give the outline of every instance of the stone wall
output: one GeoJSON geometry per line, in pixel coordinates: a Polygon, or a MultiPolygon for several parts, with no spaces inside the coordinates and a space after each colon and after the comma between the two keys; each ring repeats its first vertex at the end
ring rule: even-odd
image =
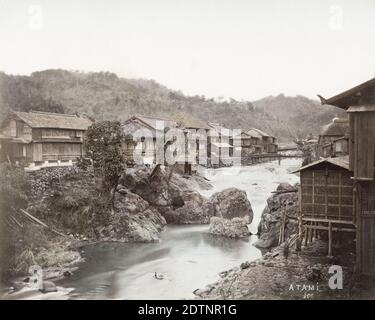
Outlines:
{"type": "Polygon", "coordinates": [[[67,166],[65,167],[48,167],[35,171],[26,172],[26,177],[28,185],[28,196],[30,200],[33,200],[53,195],[55,191],[55,187],[59,187],[63,178],[75,176],[80,177],[80,185],[87,179],[93,179],[93,174],[91,170],[85,171],[75,166],[67,166]]]}

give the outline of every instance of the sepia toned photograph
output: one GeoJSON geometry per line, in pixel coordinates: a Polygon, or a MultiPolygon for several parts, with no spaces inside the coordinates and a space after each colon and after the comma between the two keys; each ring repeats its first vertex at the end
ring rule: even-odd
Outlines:
{"type": "Polygon", "coordinates": [[[375,25],[375,0],[284,0],[77,0],[0,0],[0,228],[0,300],[123,300],[135,316],[169,318],[185,315],[225,316],[230,319],[244,313],[250,300],[371,300],[375,298],[375,25]]]}

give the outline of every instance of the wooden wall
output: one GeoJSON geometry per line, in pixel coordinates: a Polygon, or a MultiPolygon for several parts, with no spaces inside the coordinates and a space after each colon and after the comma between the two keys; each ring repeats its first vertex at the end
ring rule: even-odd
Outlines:
{"type": "Polygon", "coordinates": [[[375,182],[361,182],[357,184],[357,214],[358,218],[357,235],[357,267],[359,272],[370,275],[375,275],[375,182]]]}
{"type": "Polygon", "coordinates": [[[350,168],[354,173],[354,178],[361,180],[373,180],[374,178],[375,136],[375,112],[352,112],[349,117],[350,119],[350,168]]]}
{"type": "Polygon", "coordinates": [[[353,182],[351,178],[352,174],[350,171],[328,164],[323,164],[306,169],[301,172],[301,209],[304,217],[309,217],[335,220],[354,221],[355,217],[353,207],[353,182]]]}
{"type": "MultiPolygon", "coordinates": [[[[42,143],[42,161],[53,160],[72,160],[77,158],[81,156],[82,144],[80,143],[42,143]]],[[[37,145],[39,144],[34,144],[37,145]]]]}
{"type": "Polygon", "coordinates": [[[40,143],[34,143],[32,144],[33,152],[33,161],[34,161],[38,162],[43,161],[42,150],[42,144],[40,143]]]}
{"type": "Polygon", "coordinates": [[[18,121],[13,119],[6,123],[2,130],[2,134],[12,137],[17,138],[15,137],[22,138],[23,138],[27,140],[31,140],[32,136],[32,128],[22,121],[18,121]]]}

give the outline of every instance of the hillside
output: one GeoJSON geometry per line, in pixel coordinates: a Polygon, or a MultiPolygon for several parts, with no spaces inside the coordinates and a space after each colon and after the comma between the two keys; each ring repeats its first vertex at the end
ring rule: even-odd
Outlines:
{"type": "Polygon", "coordinates": [[[288,136],[289,132],[299,137],[303,137],[310,133],[315,135],[319,133],[323,125],[328,123],[335,117],[347,117],[346,112],[338,108],[327,106],[323,106],[317,101],[298,95],[295,97],[288,97],[281,94],[275,97],[271,96],[253,102],[253,103],[257,110],[268,114],[273,120],[269,123],[272,127],[276,123],[279,134],[284,137],[288,136]]]}
{"type": "Polygon", "coordinates": [[[85,73],[62,70],[46,70],[33,73],[29,76],[16,76],[0,73],[0,117],[4,116],[8,110],[35,110],[72,113],[77,112],[92,116],[98,120],[124,120],[133,114],[153,115],[166,117],[198,119],[206,121],[219,122],[229,127],[246,129],[254,127],[270,132],[284,141],[289,141],[296,137],[304,137],[309,133],[318,134],[321,125],[328,123],[335,116],[343,116],[340,110],[332,107],[322,106],[317,102],[302,96],[292,97],[287,97],[283,95],[267,97],[254,102],[230,100],[220,102],[200,96],[185,96],[181,92],[172,90],[152,80],[120,78],[116,75],[108,72],[92,73],[85,73]]]}

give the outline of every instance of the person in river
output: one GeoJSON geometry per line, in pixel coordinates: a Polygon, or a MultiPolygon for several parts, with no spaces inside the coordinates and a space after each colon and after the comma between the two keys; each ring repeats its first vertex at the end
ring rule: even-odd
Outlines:
{"type": "Polygon", "coordinates": [[[156,272],[155,271],[154,278],[160,280],[164,279],[164,276],[161,274],[159,274],[156,272]]]}

